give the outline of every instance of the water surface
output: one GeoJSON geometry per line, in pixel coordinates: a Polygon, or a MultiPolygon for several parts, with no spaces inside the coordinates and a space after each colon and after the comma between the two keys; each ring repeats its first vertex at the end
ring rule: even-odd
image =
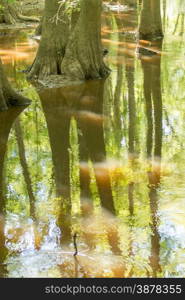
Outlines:
{"type": "Polygon", "coordinates": [[[184,51],[185,47],[184,32],[179,24],[175,29],[176,22],[179,12],[179,5],[166,1],[167,8],[163,18],[165,37],[163,41],[138,41],[135,34],[138,27],[138,11],[133,9],[111,13],[105,13],[102,31],[103,46],[110,51],[105,59],[112,71],[108,79],[103,81],[89,81],[81,84],[37,91],[26,79],[25,73],[21,72],[29,66],[33,60],[37,47],[37,42],[31,38],[34,30],[14,30],[2,31],[0,35],[0,53],[11,83],[25,95],[32,99],[32,104],[23,111],[15,109],[0,114],[0,197],[1,201],[0,230],[0,277],[183,277],[185,272],[185,177],[184,173],[185,153],[185,68],[184,51]],[[75,249],[74,244],[77,244],[78,252],[77,260],[73,256],[75,249]]]}

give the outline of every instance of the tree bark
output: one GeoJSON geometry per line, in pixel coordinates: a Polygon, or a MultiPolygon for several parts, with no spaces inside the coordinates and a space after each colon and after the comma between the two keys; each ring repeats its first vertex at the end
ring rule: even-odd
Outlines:
{"type": "Polygon", "coordinates": [[[83,80],[88,79],[104,78],[109,72],[103,61],[103,57],[101,41],[101,20],[102,0],[81,0],[81,10],[79,18],[74,30],[69,39],[67,46],[65,55],[62,64],[61,69],[67,77],[83,80]]]}
{"type": "Polygon", "coordinates": [[[45,8],[44,15],[42,23],[42,35],[37,54],[32,66],[31,67],[30,72],[28,77],[31,79],[38,78],[43,78],[50,75],[54,75],[61,74],[61,64],[65,51],[65,49],[69,33],[69,23],[68,19],[65,15],[63,10],[65,5],[61,6],[58,0],[45,0],[45,8]]]}
{"type": "Polygon", "coordinates": [[[13,88],[11,86],[4,72],[1,60],[0,58],[0,111],[7,110],[9,105],[22,106],[30,104],[30,100],[15,92],[13,88]]]}
{"type": "Polygon", "coordinates": [[[29,16],[23,16],[19,11],[15,5],[15,4],[8,3],[8,1],[6,0],[0,0],[1,9],[0,10],[0,23],[4,23],[12,25],[12,24],[16,24],[17,22],[24,21],[29,21],[38,22],[39,20],[38,18],[29,16]]]}
{"type": "Polygon", "coordinates": [[[145,40],[149,40],[157,38],[162,38],[163,36],[163,31],[162,26],[161,15],[160,0],[143,0],[141,16],[141,19],[139,29],[139,38],[145,40]]]}

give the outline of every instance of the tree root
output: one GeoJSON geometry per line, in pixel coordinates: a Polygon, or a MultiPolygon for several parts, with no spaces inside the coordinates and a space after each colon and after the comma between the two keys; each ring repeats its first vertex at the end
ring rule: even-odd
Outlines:
{"type": "Polygon", "coordinates": [[[26,21],[33,22],[40,22],[40,19],[35,17],[21,15],[20,13],[17,13],[17,19],[24,21],[28,22],[26,21]]]}

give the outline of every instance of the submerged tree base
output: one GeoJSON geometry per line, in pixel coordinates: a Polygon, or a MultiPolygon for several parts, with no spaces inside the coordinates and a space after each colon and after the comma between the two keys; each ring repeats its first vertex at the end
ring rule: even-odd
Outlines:
{"type": "Polygon", "coordinates": [[[65,52],[65,49],[69,33],[69,23],[68,16],[63,15],[58,0],[46,0],[45,5],[45,10],[43,18],[40,24],[41,28],[42,34],[38,49],[37,54],[33,63],[30,69],[28,77],[30,79],[38,79],[36,78],[42,79],[50,75],[56,75],[61,74],[61,62],[65,52]]]}
{"type": "Polygon", "coordinates": [[[162,31],[157,31],[155,32],[150,32],[146,33],[140,32],[138,34],[138,39],[141,40],[153,41],[158,40],[162,40],[164,37],[164,35],[162,31]]]}
{"type": "Polygon", "coordinates": [[[45,12],[41,26],[42,34],[41,39],[36,57],[30,69],[28,78],[34,80],[45,80],[45,78],[51,75],[63,75],[66,77],[76,80],[103,79],[109,75],[110,71],[103,61],[103,51],[101,41],[101,20],[102,4],[101,0],[90,1],[88,0],[83,0],[80,2],[81,8],[80,14],[72,32],[70,27],[68,15],[63,13],[59,3],[57,0],[52,1],[46,0],[45,5],[45,12]]]}

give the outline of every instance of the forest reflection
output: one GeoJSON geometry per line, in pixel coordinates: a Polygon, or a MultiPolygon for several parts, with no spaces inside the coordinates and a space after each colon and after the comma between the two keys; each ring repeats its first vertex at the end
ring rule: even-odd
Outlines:
{"type": "Polygon", "coordinates": [[[104,47],[109,51],[105,59],[112,70],[111,75],[105,80],[97,80],[84,83],[73,83],[56,88],[43,88],[37,91],[31,83],[26,81],[24,73],[19,71],[26,69],[32,60],[37,45],[30,37],[31,32],[23,35],[19,32],[0,37],[1,53],[10,80],[28,96],[33,99],[33,103],[24,111],[16,110],[0,113],[0,277],[41,277],[146,277],[183,276],[184,270],[184,190],[183,164],[184,160],[184,92],[184,43],[182,31],[183,15],[180,4],[176,9],[176,19],[172,14],[172,9],[168,1],[160,17],[158,8],[155,19],[150,7],[147,12],[147,17],[154,22],[153,26],[156,30],[155,21],[161,17],[161,23],[156,22],[166,35],[160,34],[160,38],[155,40],[146,32],[142,32],[142,22],[145,22],[147,0],[137,8],[123,0],[127,11],[104,12],[103,16],[102,39],[104,47]],[[75,243],[79,254],[74,259],[75,243]],[[141,12],[141,21],[137,16],[141,12]],[[176,87],[172,88],[175,79],[176,87]],[[140,37],[135,35],[138,30],[140,37]]]}
{"type": "MultiPolygon", "coordinates": [[[[108,213],[115,215],[115,209],[113,200],[111,184],[109,172],[109,165],[106,161],[106,154],[103,125],[107,122],[103,115],[103,103],[104,81],[91,81],[73,87],[69,86],[64,88],[45,90],[40,92],[39,94],[47,124],[52,154],[53,167],[56,189],[56,197],[61,199],[60,212],[58,219],[58,223],[61,229],[62,235],[62,242],[65,243],[71,241],[71,232],[70,223],[72,202],[71,195],[71,184],[70,177],[71,173],[70,166],[70,125],[72,118],[76,123],[77,134],[79,149],[78,148],[79,161],[79,182],[81,205],[81,213],[84,218],[91,217],[93,210],[92,192],[90,187],[91,179],[90,161],[92,164],[101,206],[108,213]]],[[[111,247],[117,252],[121,252],[116,243],[111,241],[111,236],[109,236],[111,247]]],[[[92,248],[92,240],[87,243],[91,243],[92,248]]]]}
{"type": "Polygon", "coordinates": [[[0,277],[6,277],[7,270],[6,269],[6,264],[5,262],[8,254],[8,250],[6,246],[5,226],[6,218],[6,193],[4,192],[5,184],[6,184],[5,177],[5,173],[4,169],[5,159],[7,148],[7,144],[10,132],[11,129],[15,120],[18,116],[23,110],[22,108],[18,109],[19,108],[13,108],[8,111],[1,114],[0,119],[1,124],[0,129],[0,277]]]}

